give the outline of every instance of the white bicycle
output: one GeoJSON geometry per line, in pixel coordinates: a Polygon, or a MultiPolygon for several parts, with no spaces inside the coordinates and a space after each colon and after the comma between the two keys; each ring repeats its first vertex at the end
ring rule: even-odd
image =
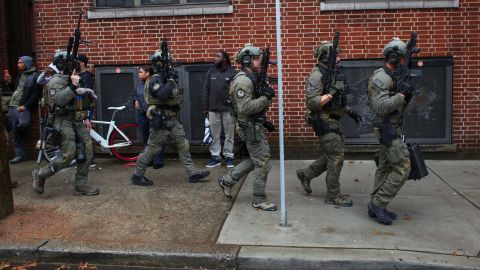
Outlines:
{"type": "MultiPolygon", "coordinates": [[[[119,107],[108,107],[109,110],[114,110],[110,121],[89,120],[94,124],[108,125],[108,131],[105,139],[93,129],[90,130],[90,136],[100,145],[102,149],[109,152],[117,158],[125,162],[134,162],[138,159],[139,153],[138,149],[134,146],[131,138],[136,139],[139,135],[139,127],[137,123],[130,123],[124,124],[119,127],[116,126],[114,118],[117,112],[126,109],[126,106],[119,107]]],[[[48,135],[43,144],[43,154],[49,162],[60,150],[59,146],[54,144],[48,135]]]]}
{"type": "Polygon", "coordinates": [[[130,123],[124,124],[119,127],[115,125],[114,117],[117,112],[126,109],[125,105],[120,107],[108,107],[109,110],[114,110],[110,121],[105,121],[91,120],[92,123],[97,124],[108,125],[108,131],[105,139],[93,129],[90,130],[90,135],[101,147],[103,149],[108,151],[117,158],[126,162],[135,162],[138,158],[139,154],[138,150],[133,145],[131,138],[137,138],[139,135],[139,125],[136,123],[130,123]]]}

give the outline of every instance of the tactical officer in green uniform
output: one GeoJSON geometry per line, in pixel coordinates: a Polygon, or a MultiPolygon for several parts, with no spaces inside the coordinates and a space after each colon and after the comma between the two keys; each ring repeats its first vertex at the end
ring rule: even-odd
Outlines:
{"type": "Polygon", "coordinates": [[[257,91],[256,86],[256,73],[260,71],[260,66],[259,57],[261,54],[261,49],[251,45],[247,45],[240,50],[236,57],[237,62],[241,63],[242,69],[234,78],[230,86],[229,94],[231,105],[238,121],[238,125],[237,132],[246,145],[250,158],[243,161],[225,175],[218,178],[219,184],[227,198],[232,198],[231,191],[232,187],[243,177],[255,169],[253,184],[253,200],[252,207],[263,210],[269,211],[273,211],[277,210],[277,206],[267,200],[265,189],[268,174],[271,168],[269,145],[262,129],[263,124],[256,115],[268,109],[275,94],[272,88],[268,87],[257,91]]]}
{"type": "MultiPolygon", "coordinates": [[[[147,118],[150,119],[150,130],[148,142],[146,147],[137,160],[135,171],[130,180],[135,184],[145,186],[153,185],[152,181],[145,177],[145,172],[149,164],[151,164],[155,156],[162,150],[164,145],[172,144],[176,146],[180,160],[188,175],[190,183],[194,183],[208,176],[210,172],[197,169],[192,160],[189,150],[189,142],[186,138],[183,126],[178,119],[180,108],[183,96],[183,92],[178,86],[176,81],[178,76],[175,70],[170,67],[164,67],[160,59],[162,55],[162,50],[157,50],[150,58],[155,68],[155,75],[147,67],[139,69],[139,80],[142,79],[140,72],[146,72],[150,73],[145,79],[144,89],[145,98],[148,108],[146,114],[147,118]],[[159,71],[167,68],[166,78],[162,78],[164,73],[159,71]]],[[[168,54],[169,64],[173,55],[168,54]]]]}
{"type": "MultiPolygon", "coordinates": [[[[339,80],[339,76],[337,74],[337,80],[333,82],[331,89],[324,89],[324,77],[328,69],[327,65],[330,51],[333,45],[331,42],[323,41],[319,47],[315,48],[314,55],[317,59],[318,63],[308,77],[306,91],[307,107],[309,112],[306,120],[313,128],[320,141],[320,157],[313,162],[309,167],[295,171],[300,181],[305,192],[309,194],[313,191],[310,186],[310,181],[314,178],[319,176],[326,171],[326,181],[327,193],[325,199],[325,203],[346,207],[352,206],[352,201],[341,195],[339,179],[344,160],[344,151],[345,147],[342,127],[338,120],[346,113],[358,124],[362,121],[362,117],[350,108],[346,103],[346,96],[344,82],[339,80]]],[[[337,55],[336,63],[341,60],[337,55]]],[[[340,52],[339,46],[336,52],[340,52]]]]}
{"type": "Polygon", "coordinates": [[[402,124],[402,109],[405,102],[405,98],[411,95],[415,88],[409,82],[396,83],[394,73],[399,65],[403,64],[406,51],[406,44],[398,38],[395,38],[385,46],[383,50],[383,54],[385,58],[385,63],[383,67],[376,70],[369,80],[368,87],[369,106],[375,115],[374,122],[374,133],[380,142],[379,157],[379,163],[375,175],[374,189],[371,195],[371,201],[368,205],[368,215],[373,218],[377,218],[380,223],[388,225],[397,217],[395,213],[386,210],[389,203],[395,196],[404,184],[408,177],[410,172],[410,165],[409,152],[407,146],[400,137],[401,132],[400,128],[402,124]]]}
{"type": "Polygon", "coordinates": [[[32,173],[33,183],[33,191],[39,194],[44,193],[44,188],[45,180],[60,170],[68,166],[75,157],[77,159],[75,181],[74,195],[86,195],[90,196],[99,194],[99,190],[87,185],[89,168],[93,154],[92,140],[86,127],[87,115],[89,108],[88,96],[96,98],[92,89],[78,87],[80,82],[80,77],[74,73],[69,77],[63,74],[66,63],[66,51],[57,51],[54,57],[54,64],[60,72],[54,75],[47,85],[48,94],[47,99],[53,115],[53,125],[54,133],[61,138],[60,144],[61,152],[55,156],[49,164],[44,167],[35,169],[32,173]]]}

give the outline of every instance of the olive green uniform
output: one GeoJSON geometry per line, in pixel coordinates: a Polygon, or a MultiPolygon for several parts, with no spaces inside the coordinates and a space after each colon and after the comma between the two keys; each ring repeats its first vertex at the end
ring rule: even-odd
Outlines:
{"type": "Polygon", "coordinates": [[[182,94],[176,83],[172,81],[174,87],[167,99],[159,99],[152,92],[163,86],[159,75],[155,74],[145,82],[145,99],[148,105],[147,116],[151,121],[153,118],[152,111],[162,114],[165,120],[162,125],[162,127],[156,128],[151,123],[148,142],[146,147],[139,157],[136,164],[135,175],[144,176],[149,163],[151,164],[155,156],[162,150],[164,145],[175,145],[182,165],[188,173],[189,177],[199,172],[192,160],[189,148],[189,142],[186,138],[183,126],[178,120],[179,106],[182,101],[182,94]]]}
{"type": "Polygon", "coordinates": [[[262,203],[267,201],[267,196],[265,190],[268,174],[271,168],[270,160],[270,151],[268,142],[262,129],[263,123],[256,122],[253,116],[258,113],[268,109],[270,102],[265,96],[256,97],[253,81],[244,71],[240,71],[234,78],[231,84],[229,93],[233,108],[237,116],[238,126],[236,131],[244,143],[245,141],[250,158],[244,160],[230,171],[223,177],[225,182],[231,186],[235,185],[241,178],[247,175],[253,170],[255,170],[253,178],[253,203],[257,204],[262,203]]]}
{"type": "MultiPolygon", "coordinates": [[[[318,65],[312,71],[307,80],[306,96],[308,109],[311,113],[310,117],[320,119],[326,127],[325,134],[317,134],[320,142],[320,155],[308,168],[297,170],[304,174],[304,180],[309,181],[314,178],[319,176],[326,171],[326,175],[327,199],[334,199],[340,195],[340,186],[339,179],[344,160],[344,152],[345,146],[342,126],[339,122],[340,118],[346,113],[348,107],[332,105],[328,103],[323,106],[320,105],[321,96],[324,95],[324,87],[322,81],[323,76],[318,65]]],[[[335,87],[342,90],[344,86],[343,82],[335,82],[335,87]]]]}
{"type": "Polygon", "coordinates": [[[400,113],[405,102],[401,94],[394,91],[395,86],[393,80],[387,72],[382,68],[375,70],[373,76],[369,78],[368,89],[369,103],[371,110],[375,113],[374,126],[374,133],[381,142],[379,152],[379,164],[375,174],[374,190],[371,195],[372,201],[380,208],[385,209],[390,201],[392,200],[404,184],[407,179],[410,172],[410,165],[409,152],[406,144],[400,138],[402,121],[402,117],[400,113]],[[385,138],[381,137],[379,124],[389,122],[393,134],[391,142],[385,143],[385,138]]]}
{"type": "Polygon", "coordinates": [[[80,188],[87,185],[89,169],[93,155],[92,141],[88,131],[83,122],[87,115],[86,108],[78,108],[75,104],[76,94],[72,88],[68,85],[68,76],[59,74],[55,74],[47,85],[48,97],[52,104],[51,105],[55,104],[53,127],[61,131],[61,144],[60,146],[61,152],[56,155],[49,164],[39,169],[38,177],[45,179],[53,175],[60,170],[68,166],[75,157],[76,151],[76,135],[79,142],[83,142],[85,146],[85,151],[86,161],[81,163],[76,163],[75,186],[80,188]]]}

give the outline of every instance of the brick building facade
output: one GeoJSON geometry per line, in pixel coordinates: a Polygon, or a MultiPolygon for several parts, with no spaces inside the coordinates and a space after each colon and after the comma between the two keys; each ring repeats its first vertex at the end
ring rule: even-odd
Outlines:
{"type": "MultiPolygon", "coordinates": [[[[445,57],[453,59],[453,88],[451,116],[451,143],[456,150],[478,152],[480,148],[480,67],[480,0],[442,1],[453,2],[453,7],[433,8],[424,8],[429,1],[396,1],[417,4],[422,2],[422,8],[404,8],[386,7],[382,9],[364,9],[353,7],[346,10],[331,10],[342,5],[334,4],[342,1],[288,0],[281,3],[285,128],[285,146],[288,153],[301,152],[317,144],[317,140],[312,131],[304,122],[305,101],[304,96],[305,80],[315,63],[312,51],[319,41],[332,38],[334,31],[340,31],[343,59],[379,59],[384,45],[395,35],[407,40],[411,31],[418,31],[418,45],[421,49],[420,58],[445,57]]],[[[275,19],[275,0],[248,1],[242,0],[223,3],[184,6],[115,8],[107,9],[96,7],[93,0],[68,1],[36,0],[34,4],[35,44],[38,66],[47,66],[55,50],[66,46],[68,36],[73,33],[79,10],[88,11],[87,19],[82,21],[83,38],[97,42],[86,47],[82,46],[79,52],[88,54],[91,64],[98,66],[140,65],[148,62],[146,56],[158,48],[160,38],[166,36],[176,60],[185,63],[203,63],[212,62],[213,55],[219,49],[225,49],[231,56],[247,42],[262,47],[272,45],[272,58],[276,58],[275,19]]],[[[277,122],[278,113],[276,102],[268,114],[277,122]]],[[[278,136],[277,132],[269,136],[275,144],[278,136]]],[[[140,3],[149,1],[122,1],[140,3]]]]}

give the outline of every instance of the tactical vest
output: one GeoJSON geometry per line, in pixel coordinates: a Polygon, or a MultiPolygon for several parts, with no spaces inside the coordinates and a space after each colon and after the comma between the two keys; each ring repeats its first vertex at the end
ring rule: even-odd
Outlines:
{"type": "Polygon", "coordinates": [[[58,106],[55,101],[56,95],[62,91],[64,91],[68,84],[68,77],[64,75],[59,74],[55,74],[47,85],[47,88],[45,100],[52,112],[58,115],[75,114],[75,118],[82,120],[86,118],[89,109],[93,108],[94,98],[88,95],[82,96],[77,96],[74,98],[63,107],[58,106]]]}
{"type": "Polygon", "coordinates": [[[155,74],[146,81],[145,80],[144,90],[145,100],[148,106],[147,113],[148,118],[152,119],[151,110],[156,109],[163,109],[169,114],[173,116],[178,114],[180,104],[183,102],[183,89],[179,88],[177,82],[174,81],[174,87],[172,91],[169,96],[169,100],[162,100],[152,94],[153,87],[163,87],[163,82],[159,74],[155,74]],[[168,112],[173,112],[169,113],[168,112]]]}
{"type": "MultiPolygon", "coordinates": [[[[346,110],[346,106],[333,106],[326,104],[326,105],[322,107],[318,106],[316,110],[312,110],[311,114],[320,116],[321,115],[326,115],[326,119],[327,118],[338,120],[342,117],[346,110]]],[[[312,71],[309,77],[315,72],[320,72],[321,76],[321,82],[323,85],[324,75],[325,75],[327,71],[325,68],[321,68],[317,65],[312,71]]],[[[337,89],[343,89],[344,87],[344,82],[342,81],[335,81],[334,84],[337,89]]],[[[319,93],[319,95],[324,95],[324,93],[319,93]]],[[[329,103],[334,101],[333,98],[329,103]]],[[[323,91],[325,91],[325,88],[324,90],[322,86],[323,91]]],[[[308,97],[308,92],[307,94],[307,99],[308,97]]]]}
{"type": "Polygon", "coordinates": [[[231,109],[234,113],[232,115],[237,118],[241,121],[247,122],[250,120],[248,116],[244,115],[240,115],[237,110],[237,104],[236,97],[235,88],[238,83],[237,78],[243,79],[245,78],[241,78],[242,76],[249,80],[251,80],[249,76],[243,71],[241,71],[235,75],[230,85],[229,91],[229,95],[231,107],[231,109]]]}

